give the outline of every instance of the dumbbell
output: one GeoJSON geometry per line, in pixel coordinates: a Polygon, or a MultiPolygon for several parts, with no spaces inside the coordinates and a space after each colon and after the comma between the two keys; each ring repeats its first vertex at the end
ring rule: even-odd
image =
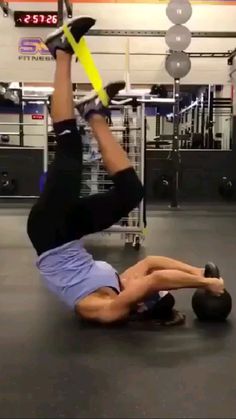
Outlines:
{"type": "Polygon", "coordinates": [[[7,134],[2,134],[0,137],[2,143],[9,143],[10,139],[9,135],[7,134]]]}

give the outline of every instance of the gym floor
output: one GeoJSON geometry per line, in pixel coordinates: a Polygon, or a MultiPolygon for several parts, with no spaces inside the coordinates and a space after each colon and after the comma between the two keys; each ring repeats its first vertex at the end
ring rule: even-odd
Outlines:
{"type": "MultiPolygon", "coordinates": [[[[176,292],[177,306],[188,314],[186,326],[156,331],[131,329],[127,327],[116,329],[89,328],[81,325],[74,316],[41,286],[38,274],[33,264],[35,257],[25,233],[26,211],[22,209],[12,209],[2,208],[0,212],[0,279],[1,283],[0,302],[0,418],[125,418],[148,418],[152,417],[171,418],[235,418],[236,409],[235,350],[236,345],[235,308],[228,323],[215,325],[202,325],[195,321],[191,308],[191,291],[176,292]]],[[[236,207],[221,207],[212,209],[200,207],[175,211],[153,209],[149,213],[149,230],[144,248],[138,253],[132,249],[126,250],[118,237],[102,237],[103,245],[98,247],[98,239],[89,240],[89,248],[93,250],[97,258],[105,259],[115,265],[120,271],[145,254],[159,254],[181,259],[197,265],[204,265],[207,260],[217,261],[229,290],[234,297],[236,290],[235,274],[236,268],[236,207]]]]}

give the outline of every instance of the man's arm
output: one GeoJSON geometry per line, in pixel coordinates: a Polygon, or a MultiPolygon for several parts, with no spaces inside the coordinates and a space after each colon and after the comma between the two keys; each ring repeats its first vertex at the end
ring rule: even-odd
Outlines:
{"type": "Polygon", "coordinates": [[[111,323],[126,318],[134,307],[136,307],[137,303],[141,302],[146,298],[155,293],[162,290],[173,290],[185,288],[205,288],[216,294],[221,294],[224,289],[224,282],[222,279],[214,278],[205,278],[201,276],[194,275],[174,270],[166,270],[162,271],[157,271],[139,280],[131,281],[129,282],[129,286],[115,298],[106,302],[106,305],[101,308],[99,315],[100,321],[111,323]]]}

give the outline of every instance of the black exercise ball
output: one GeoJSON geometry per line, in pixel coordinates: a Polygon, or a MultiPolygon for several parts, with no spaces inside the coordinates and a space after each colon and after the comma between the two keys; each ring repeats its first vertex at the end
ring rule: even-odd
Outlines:
{"type": "Polygon", "coordinates": [[[169,179],[164,176],[162,176],[160,182],[160,189],[161,195],[163,199],[166,198],[168,198],[170,190],[170,186],[169,179]]]}
{"type": "Polygon", "coordinates": [[[192,298],[192,307],[197,317],[200,321],[211,322],[218,322],[226,320],[232,309],[232,299],[229,293],[225,290],[223,294],[219,296],[214,295],[208,291],[203,289],[198,289],[194,294],[192,298]]]}
{"type": "MultiPolygon", "coordinates": [[[[226,320],[232,309],[232,299],[229,293],[225,290],[223,294],[219,296],[214,295],[209,291],[205,289],[197,289],[192,298],[192,307],[197,317],[200,321],[213,322],[218,322],[226,320]]],[[[220,278],[220,273],[218,267],[214,263],[210,262],[205,266],[204,276],[208,278],[220,278]]]]}

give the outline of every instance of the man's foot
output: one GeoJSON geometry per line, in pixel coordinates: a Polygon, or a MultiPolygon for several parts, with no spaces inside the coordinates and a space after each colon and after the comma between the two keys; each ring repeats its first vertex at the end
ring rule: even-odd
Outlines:
{"type": "MultiPolygon", "coordinates": [[[[104,107],[96,92],[92,90],[92,92],[81,99],[76,103],[76,108],[83,119],[88,120],[91,115],[94,114],[100,114],[104,116],[107,116],[107,108],[104,107]]],[[[125,88],[125,82],[123,81],[119,81],[117,82],[111,83],[107,85],[104,89],[107,93],[109,100],[108,106],[110,102],[115,96],[116,96],[119,91],[125,88]]]]}
{"type": "MultiPolygon", "coordinates": [[[[56,58],[56,52],[58,49],[72,55],[75,53],[72,48],[64,34],[63,27],[61,27],[52,33],[46,38],[45,43],[53,57],[56,58]]],[[[66,23],[73,36],[77,44],[80,40],[96,22],[93,18],[85,16],[77,16],[66,23]]]]}

